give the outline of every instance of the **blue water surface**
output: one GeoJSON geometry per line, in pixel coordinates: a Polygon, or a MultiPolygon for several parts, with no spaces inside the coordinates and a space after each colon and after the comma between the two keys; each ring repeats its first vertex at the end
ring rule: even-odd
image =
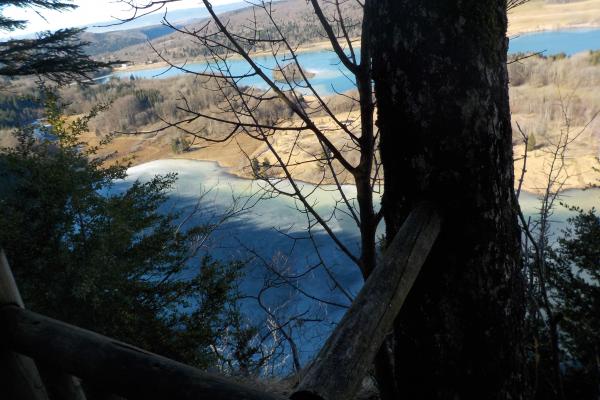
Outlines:
{"type": "MultiPolygon", "coordinates": [[[[543,52],[548,55],[562,53],[569,55],[585,51],[600,49],[600,29],[580,29],[578,30],[569,30],[542,32],[519,35],[510,39],[509,53],[543,52]]],[[[301,66],[307,71],[315,75],[309,80],[314,89],[321,95],[333,95],[355,89],[355,81],[350,73],[340,62],[337,56],[330,50],[298,52],[298,60],[301,66]]],[[[239,59],[232,59],[220,64],[201,62],[176,65],[181,68],[169,68],[161,67],[135,71],[127,71],[117,72],[112,75],[121,78],[128,78],[132,75],[136,78],[166,78],[181,75],[188,71],[201,72],[213,72],[226,71],[235,76],[240,76],[254,72],[245,60],[239,59]]],[[[274,69],[290,63],[289,53],[276,56],[260,56],[252,58],[270,78],[274,69]]],[[[268,89],[267,85],[258,74],[237,80],[240,85],[252,86],[261,89],[268,89]]],[[[305,84],[299,83],[292,88],[306,94],[312,94],[305,84]]],[[[278,83],[279,88],[286,90],[292,87],[282,83],[278,83]]],[[[357,51],[358,59],[361,53],[357,51]]]]}
{"type": "Polygon", "coordinates": [[[550,31],[525,34],[511,38],[509,48],[509,53],[543,52],[548,55],[553,54],[564,53],[570,55],[591,50],[596,50],[600,49],[600,29],[574,29],[572,30],[550,31]]]}
{"type": "MultiPolygon", "coordinates": [[[[309,80],[314,89],[320,94],[326,95],[346,92],[355,88],[355,81],[347,69],[340,63],[339,59],[332,51],[326,50],[299,52],[297,56],[300,64],[305,71],[315,75],[309,80]]],[[[167,68],[163,67],[136,71],[128,71],[118,72],[113,75],[122,78],[128,78],[132,75],[136,78],[166,78],[181,75],[188,71],[203,73],[218,73],[227,71],[227,74],[235,77],[252,74],[253,70],[250,65],[244,59],[231,59],[226,62],[214,63],[199,62],[188,64],[178,64],[176,68],[167,68]]],[[[272,78],[274,69],[279,68],[291,62],[288,53],[276,56],[263,56],[253,57],[254,62],[261,68],[268,77],[272,78]]],[[[266,90],[268,86],[260,76],[254,75],[236,80],[239,85],[250,86],[266,90]]],[[[311,94],[310,90],[302,82],[296,82],[292,85],[294,89],[306,94],[311,94]]],[[[284,83],[278,83],[279,87],[284,90],[292,88],[284,83]]]]}

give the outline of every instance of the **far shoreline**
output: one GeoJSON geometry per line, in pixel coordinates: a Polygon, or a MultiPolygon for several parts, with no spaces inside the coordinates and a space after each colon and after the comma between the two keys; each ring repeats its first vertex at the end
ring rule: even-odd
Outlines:
{"type": "MultiPolygon", "coordinates": [[[[165,68],[165,70],[183,68],[192,64],[209,63],[212,61],[205,57],[198,57],[189,59],[181,59],[173,60],[168,62],[164,61],[148,64],[136,64],[120,69],[116,69],[104,77],[110,77],[119,74],[134,73],[138,71],[142,71],[165,68]]],[[[508,31],[507,36],[510,40],[527,36],[546,33],[553,33],[565,31],[589,31],[600,30],[600,23],[592,24],[571,24],[563,26],[522,29],[514,32],[508,31]]],[[[303,45],[294,51],[298,54],[310,52],[328,51],[334,52],[327,40],[307,45],[303,45]]],[[[272,56],[271,52],[265,51],[249,53],[251,57],[265,57],[272,56]]],[[[360,47],[361,43],[360,38],[353,39],[354,47],[360,47]]],[[[233,61],[243,59],[238,55],[233,55],[227,59],[233,61]]]]}
{"type": "MultiPolygon", "coordinates": [[[[198,163],[204,163],[214,165],[221,170],[221,173],[232,178],[241,179],[250,183],[255,182],[260,182],[260,180],[255,179],[247,175],[238,174],[233,171],[233,168],[225,165],[219,160],[203,159],[188,157],[184,157],[178,156],[180,157],[157,158],[159,159],[147,160],[138,164],[134,163],[127,169],[143,166],[158,161],[188,161],[198,163]]],[[[598,197],[600,206],[600,186],[596,187],[587,185],[582,187],[574,186],[558,191],[559,196],[568,196],[570,192],[581,191],[599,191],[599,196],[598,197]]],[[[537,198],[543,194],[542,190],[538,192],[523,188],[520,192],[537,198]]],[[[299,179],[295,179],[295,182],[315,186],[319,183],[299,179]]],[[[353,183],[342,183],[342,186],[356,187],[353,183]]],[[[332,184],[321,184],[321,186],[336,186],[332,184]]],[[[273,177],[276,179],[286,180],[282,177],[273,177]]],[[[515,190],[517,187],[517,181],[515,178],[515,190]]],[[[176,173],[178,171],[172,171],[176,173]]]]}
{"type": "Polygon", "coordinates": [[[531,35],[545,33],[553,33],[565,31],[587,31],[600,30],[600,23],[595,24],[584,24],[568,25],[564,27],[545,28],[537,29],[535,28],[523,30],[518,31],[514,33],[510,32],[506,35],[511,39],[518,37],[531,35]]]}

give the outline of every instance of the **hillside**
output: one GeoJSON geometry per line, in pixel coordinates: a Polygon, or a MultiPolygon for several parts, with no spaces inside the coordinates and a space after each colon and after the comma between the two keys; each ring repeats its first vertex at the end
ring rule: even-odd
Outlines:
{"type": "Polygon", "coordinates": [[[93,56],[105,53],[112,53],[120,50],[124,48],[138,44],[145,44],[147,42],[172,33],[171,28],[161,25],[154,25],[141,28],[113,31],[102,33],[83,32],[80,36],[82,41],[90,43],[85,49],[87,53],[93,56]]]}
{"type": "MultiPolygon", "coordinates": [[[[272,4],[272,12],[274,19],[278,24],[286,37],[288,37],[293,45],[300,46],[324,40],[325,34],[322,30],[314,28],[319,26],[311,6],[305,0],[284,0],[272,4]]],[[[190,36],[177,32],[175,32],[152,41],[152,45],[167,59],[179,59],[199,57],[206,54],[197,44],[193,43],[190,36]]],[[[277,37],[265,11],[259,9],[255,10],[251,7],[223,13],[221,18],[231,26],[240,27],[254,26],[254,20],[256,14],[256,29],[262,37],[277,37]]],[[[131,46],[104,56],[119,59],[128,60],[138,63],[143,62],[150,58],[158,59],[146,43],[131,46]]],[[[355,37],[359,35],[362,10],[355,2],[345,2],[342,7],[351,36],[355,37]]],[[[192,31],[203,27],[207,23],[206,18],[194,23],[185,25],[185,29],[192,31]]],[[[331,6],[325,5],[325,12],[332,16],[333,11],[331,6]]],[[[249,28],[240,28],[238,33],[250,33],[249,28]]],[[[267,49],[259,46],[252,50],[258,51],[267,49]]]]}
{"type": "MultiPolygon", "coordinates": [[[[522,33],[535,31],[600,26],[600,0],[567,1],[563,0],[531,0],[530,2],[509,12],[509,36],[514,36],[522,33]]],[[[272,5],[273,15],[286,37],[295,45],[303,46],[326,40],[324,34],[316,20],[310,4],[303,0],[283,0],[272,5]]],[[[191,37],[177,32],[171,32],[152,41],[153,46],[166,58],[173,61],[197,58],[205,55],[202,49],[192,42],[191,37]]],[[[263,35],[274,34],[265,12],[259,9],[255,14],[252,7],[222,13],[222,19],[234,27],[254,25],[255,15],[257,29],[263,35]]],[[[151,59],[159,60],[146,42],[132,45],[104,56],[128,60],[138,63],[151,59]]],[[[342,11],[348,22],[350,35],[357,38],[360,34],[360,23],[363,10],[354,2],[343,2],[342,11]]],[[[190,31],[203,27],[207,20],[203,18],[195,23],[184,25],[190,31]]],[[[332,18],[334,10],[326,5],[326,13],[332,18]]],[[[257,47],[255,51],[266,50],[257,47]]]]}
{"type": "Polygon", "coordinates": [[[600,0],[533,0],[528,3],[521,6],[516,9],[509,14],[509,34],[514,35],[522,33],[547,30],[552,30],[578,28],[587,28],[600,26],[600,0]]]}
{"type": "MultiPolygon", "coordinates": [[[[148,42],[173,33],[172,29],[162,23],[166,9],[159,12],[145,15],[130,21],[115,25],[115,21],[109,21],[93,26],[91,30],[86,31],[81,35],[81,39],[90,44],[86,48],[87,53],[93,56],[109,57],[113,53],[125,48],[140,44],[144,45],[148,42]]],[[[170,23],[177,27],[197,23],[208,16],[207,10],[201,6],[196,8],[173,10],[168,11],[166,15],[170,23]]],[[[214,6],[215,11],[219,14],[247,7],[247,3],[237,2],[236,3],[214,6]]]]}
{"type": "MultiPolygon", "coordinates": [[[[543,187],[554,146],[566,132],[573,138],[582,132],[565,153],[566,167],[564,173],[569,176],[564,189],[585,187],[597,182],[598,150],[600,143],[600,118],[594,118],[600,110],[600,52],[579,54],[572,57],[532,57],[522,62],[509,64],[511,84],[510,93],[513,126],[516,175],[520,175],[524,146],[516,123],[535,141],[528,156],[524,189],[537,194],[543,187]]],[[[95,103],[108,98],[114,99],[112,108],[92,122],[92,131],[85,138],[91,144],[96,144],[103,135],[113,131],[151,131],[163,125],[159,117],[172,121],[182,120],[186,114],[176,110],[177,99],[184,95],[195,110],[207,113],[218,111],[218,100],[205,84],[188,75],[173,78],[152,80],[118,81],[83,89],[67,88],[63,94],[73,114],[83,113],[95,103]]],[[[118,152],[111,160],[116,160],[126,156],[134,156],[134,164],[168,158],[180,158],[215,161],[235,175],[247,178],[254,176],[249,162],[253,159],[273,165],[277,163],[264,143],[242,134],[224,143],[213,143],[188,137],[192,144],[183,151],[175,151],[173,143],[184,136],[173,127],[163,131],[143,134],[119,135],[101,154],[108,155],[118,152]]],[[[292,159],[297,165],[294,172],[298,179],[309,182],[319,182],[323,175],[323,167],[310,156],[320,152],[318,144],[310,134],[298,135],[294,132],[280,132],[271,142],[280,153],[288,155],[295,145],[303,150],[294,152],[292,159]]],[[[329,103],[339,120],[352,121],[351,128],[359,135],[358,113],[346,98],[339,96],[330,98],[329,103]]],[[[331,120],[324,115],[314,115],[315,124],[328,132],[328,137],[339,147],[343,149],[347,136],[333,125],[331,120]]],[[[205,130],[214,139],[222,138],[230,132],[229,127],[201,120],[184,125],[187,130],[205,130]]],[[[282,121],[281,125],[298,123],[283,106],[260,110],[259,115],[268,120],[282,121]]],[[[342,168],[335,168],[342,182],[351,183],[350,177],[345,174],[342,168]]],[[[348,151],[347,157],[356,163],[358,155],[348,151]]],[[[273,167],[269,172],[276,176],[282,172],[273,167]]],[[[325,182],[332,183],[331,175],[327,174],[325,182]]]]}
{"type": "MultiPolygon", "coordinates": [[[[519,123],[526,132],[535,136],[536,146],[529,156],[525,190],[537,192],[544,184],[544,169],[548,161],[548,152],[564,127],[564,120],[559,109],[561,100],[569,102],[571,129],[573,133],[587,124],[600,109],[600,97],[595,89],[600,85],[599,54],[579,54],[571,58],[551,57],[535,57],[510,65],[511,89],[511,107],[514,121],[519,123]]],[[[67,100],[77,107],[71,111],[75,114],[84,112],[96,102],[112,98],[114,102],[111,110],[94,124],[94,132],[87,139],[93,143],[97,135],[113,131],[146,131],[155,129],[160,125],[158,115],[172,121],[182,117],[174,111],[180,92],[196,96],[195,103],[209,111],[215,105],[210,93],[193,88],[192,77],[182,77],[176,79],[147,80],[83,89],[68,88],[67,100]]],[[[173,141],[181,135],[173,129],[164,132],[142,135],[121,135],[107,148],[107,152],[118,151],[120,156],[134,155],[136,164],[161,158],[178,157],[216,161],[236,175],[251,178],[250,158],[273,163],[264,144],[242,136],[240,140],[219,144],[212,144],[196,140],[188,151],[175,153],[172,148],[173,141]]],[[[511,13],[511,22],[524,30],[528,29],[522,22],[535,20],[555,23],[560,15],[562,23],[579,24],[582,20],[576,18],[581,9],[589,10],[585,15],[593,20],[595,14],[600,15],[600,0],[588,0],[565,4],[552,4],[543,0],[535,0],[511,13]],[[548,14],[548,10],[569,11],[559,15],[555,13],[548,14]],[[545,14],[536,14],[535,10],[543,10],[545,14]]],[[[568,152],[568,173],[570,177],[565,188],[584,187],[596,181],[597,150],[600,138],[600,120],[595,120],[568,152]]],[[[304,0],[285,0],[273,5],[273,13],[277,21],[298,41],[312,44],[320,34],[316,29],[307,29],[312,13],[304,0]]],[[[192,47],[182,35],[172,33],[154,38],[154,44],[172,56],[187,54],[192,47]]],[[[112,35],[115,41],[142,40],[143,36],[164,34],[165,27],[153,26],[134,30],[98,34],[97,39],[112,35]]],[[[249,8],[224,13],[222,18],[234,26],[240,26],[253,15],[249,8]]],[[[316,182],[321,175],[320,166],[309,163],[296,171],[301,180],[316,182]]],[[[130,59],[135,55],[147,57],[146,45],[136,45],[112,54],[116,57],[130,59]]],[[[343,100],[337,99],[337,113],[342,120],[356,120],[356,113],[349,115],[343,100]]],[[[283,151],[295,140],[293,136],[282,135],[273,144],[283,151]]],[[[524,149],[515,124],[514,146],[518,159],[524,149]]],[[[302,146],[308,149],[315,148],[309,137],[301,137],[302,146]]],[[[224,132],[222,127],[210,125],[209,130],[216,137],[224,132]]],[[[334,141],[343,140],[343,133],[333,130],[329,132],[334,141]]],[[[317,124],[331,130],[326,118],[316,117],[317,124]]],[[[358,18],[360,10],[352,8],[353,18],[358,18]]],[[[267,110],[279,118],[281,111],[267,110]]],[[[522,165],[516,164],[517,173],[522,165]]],[[[263,17],[261,24],[267,24],[263,17]]]]}

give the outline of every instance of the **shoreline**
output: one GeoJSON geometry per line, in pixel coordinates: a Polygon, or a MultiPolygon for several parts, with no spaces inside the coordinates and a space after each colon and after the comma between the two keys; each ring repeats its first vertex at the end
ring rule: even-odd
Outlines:
{"type": "MultiPolygon", "coordinates": [[[[162,158],[144,162],[139,164],[132,165],[130,168],[140,167],[146,164],[159,161],[188,161],[202,163],[212,164],[219,168],[222,174],[232,178],[240,179],[249,183],[258,182],[262,182],[262,180],[258,180],[248,176],[241,175],[231,171],[231,167],[224,166],[219,160],[202,159],[179,157],[172,157],[170,158],[162,158]]],[[[318,185],[324,187],[335,187],[335,184],[316,183],[300,179],[294,179],[294,182],[301,184],[316,186],[318,185]]],[[[341,187],[355,187],[355,184],[346,183],[342,183],[341,187]]],[[[283,181],[287,181],[286,178],[275,177],[271,179],[277,179],[283,181]]],[[[571,190],[581,190],[579,189],[568,189],[571,190]]]]}
{"type": "Polygon", "coordinates": [[[564,31],[583,31],[600,30],[600,23],[595,23],[593,24],[582,24],[570,25],[563,27],[557,27],[548,29],[546,28],[534,28],[522,30],[513,33],[508,31],[507,35],[511,40],[518,37],[544,33],[552,33],[564,31]]]}
{"type": "MultiPolygon", "coordinates": [[[[600,18],[593,22],[577,20],[571,15],[562,20],[556,17],[556,11],[564,10],[565,5],[544,5],[540,2],[533,1],[521,11],[515,11],[513,15],[518,21],[515,30],[511,29],[511,20],[509,16],[509,25],[507,35],[510,39],[532,35],[565,31],[585,31],[600,30],[600,18]],[[540,19],[531,13],[539,8],[548,11],[549,7],[554,14],[544,14],[540,19]]],[[[208,162],[214,163],[223,173],[233,177],[250,181],[254,181],[253,177],[239,162],[234,164],[229,156],[225,157],[208,153],[195,153],[170,155],[164,152],[155,153],[141,159],[134,159],[132,166],[142,165],[152,161],[167,160],[184,160],[208,162]]],[[[172,68],[167,62],[163,61],[151,64],[137,64],[123,69],[115,70],[113,74],[135,74],[136,71],[157,70],[172,68]]],[[[589,170],[580,174],[582,178],[570,181],[560,193],[567,193],[573,190],[590,190],[589,182],[596,180],[589,170]]],[[[307,44],[298,48],[297,53],[333,51],[328,41],[324,40],[319,42],[307,44]]],[[[179,66],[210,62],[212,60],[203,56],[186,60],[175,60],[171,63],[179,66]]],[[[523,191],[534,196],[540,195],[543,191],[538,189],[532,184],[525,184],[523,191]]],[[[600,8],[600,0],[588,0],[580,3],[593,6],[593,18],[600,8]]],[[[251,57],[268,57],[273,55],[268,51],[259,51],[250,54],[251,57]]],[[[314,185],[310,178],[308,179],[299,179],[298,182],[314,185]]],[[[354,40],[353,45],[358,49],[361,44],[360,40],[354,40]]],[[[231,61],[243,59],[238,55],[230,57],[231,61]]],[[[350,177],[344,177],[346,182],[351,181],[350,177]]],[[[515,171],[519,171],[519,166],[515,164],[515,171]]],[[[518,153],[516,146],[513,152],[518,153]]],[[[351,185],[354,183],[345,183],[351,185]]]]}
{"type": "MultiPolygon", "coordinates": [[[[137,64],[121,69],[115,69],[105,77],[110,77],[119,74],[133,73],[137,71],[143,71],[162,68],[166,69],[189,66],[193,64],[208,63],[212,61],[205,57],[197,57],[189,59],[179,59],[168,62],[162,61],[150,64],[137,64]]],[[[598,23],[570,24],[563,26],[520,29],[514,32],[508,31],[506,36],[511,40],[526,36],[545,33],[550,33],[564,31],[579,31],[600,30],[600,22],[598,23]]],[[[302,46],[295,50],[296,54],[299,54],[308,52],[333,51],[328,40],[302,46]]],[[[250,57],[265,57],[274,56],[269,51],[250,52],[250,57]]],[[[227,59],[233,61],[241,60],[243,57],[239,55],[232,55],[227,59]]],[[[353,41],[355,48],[360,47],[361,43],[360,38],[353,41]]]]}
{"type": "MultiPolygon", "coordinates": [[[[134,164],[126,170],[129,171],[130,168],[142,167],[147,164],[160,161],[189,161],[195,163],[204,163],[213,165],[220,169],[221,174],[234,178],[246,181],[250,184],[260,181],[247,176],[244,176],[231,171],[231,167],[224,166],[220,161],[216,160],[202,159],[198,159],[182,157],[171,157],[169,158],[161,158],[143,162],[138,164],[134,164]]],[[[559,195],[568,197],[570,192],[583,191],[598,191],[600,194],[600,186],[596,187],[572,187],[559,191],[559,195]]],[[[536,198],[542,194],[542,193],[524,189],[520,192],[536,198]]],[[[297,178],[294,182],[311,185],[316,187],[318,183],[306,181],[297,178]]],[[[356,185],[348,183],[343,183],[342,187],[346,186],[353,187],[356,185]]],[[[320,186],[328,187],[329,186],[333,187],[333,184],[321,184],[320,186]]],[[[285,178],[276,178],[281,179],[285,180],[285,178]]],[[[172,172],[177,173],[177,171],[173,171],[172,172]]]]}
{"type": "MultiPolygon", "coordinates": [[[[209,63],[213,60],[205,57],[195,57],[197,58],[183,59],[178,59],[169,61],[172,65],[165,61],[161,61],[150,64],[135,64],[129,67],[121,69],[115,69],[109,76],[119,73],[123,73],[162,68],[174,68],[188,66],[194,64],[209,63]]],[[[322,41],[299,47],[295,51],[296,54],[310,52],[329,51],[333,52],[333,50],[330,46],[330,42],[326,41],[322,41]]],[[[251,57],[265,57],[274,56],[270,51],[263,51],[253,52],[248,55],[251,57]]],[[[232,55],[227,58],[227,60],[235,61],[243,59],[243,57],[239,55],[232,55]]],[[[352,42],[355,43],[355,47],[360,46],[360,39],[352,42]]]]}

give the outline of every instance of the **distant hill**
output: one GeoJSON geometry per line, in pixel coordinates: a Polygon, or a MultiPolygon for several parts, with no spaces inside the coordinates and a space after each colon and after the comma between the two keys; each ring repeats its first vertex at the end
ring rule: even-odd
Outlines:
{"type": "Polygon", "coordinates": [[[86,51],[89,55],[94,56],[104,53],[110,53],[115,52],[127,47],[142,43],[146,43],[149,40],[153,40],[173,32],[170,28],[162,25],[155,25],[142,28],[115,31],[100,33],[85,32],[80,35],[82,41],[90,43],[86,47],[86,51]]]}
{"type": "MultiPolygon", "coordinates": [[[[168,6],[157,11],[157,12],[139,17],[122,25],[115,25],[115,21],[110,21],[100,22],[88,28],[88,32],[98,33],[111,32],[117,30],[126,30],[137,29],[156,25],[160,25],[165,15],[165,10],[167,13],[167,19],[172,23],[181,24],[188,23],[195,19],[205,18],[209,15],[205,7],[195,7],[183,9],[170,10],[168,6]]],[[[246,2],[240,1],[233,3],[213,6],[217,13],[222,13],[249,6],[246,2]]]]}
{"type": "MultiPolygon", "coordinates": [[[[109,21],[97,24],[88,28],[81,36],[82,40],[90,43],[85,49],[92,56],[113,53],[127,47],[143,44],[169,34],[173,33],[172,29],[161,23],[165,15],[164,11],[146,15],[121,25],[115,25],[115,21],[109,21]]],[[[166,14],[168,21],[178,27],[187,24],[191,24],[208,17],[208,11],[203,7],[194,7],[196,8],[173,10],[166,14]]],[[[219,14],[246,7],[248,3],[240,2],[215,7],[215,11],[219,14]]]]}
{"type": "MultiPolygon", "coordinates": [[[[311,5],[304,0],[283,0],[272,4],[273,15],[285,35],[295,45],[300,45],[325,40],[325,35],[317,20],[311,5]]],[[[177,32],[172,32],[152,40],[153,46],[162,52],[165,57],[172,59],[194,58],[203,55],[203,49],[188,36],[177,32]]],[[[252,25],[256,14],[258,31],[263,35],[276,35],[264,11],[248,7],[241,9],[234,10],[222,14],[221,18],[229,24],[235,30],[243,29],[242,27],[252,25]]],[[[154,54],[145,41],[136,43],[110,54],[102,54],[106,58],[110,57],[137,62],[142,62],[154,58],[154,54]]],[[[356,36],[360,34],[360,24],[362,17],[362,9],[357,2],[344,2],[342,6],[344,11],[344,15],[348,20],[348,26],[351,36],[356,36]]],[[[191,30],[202,27],[207,21],[206,17],[196,19],[197,15],[190,15],[194,22],[185,24],[186,28],[191,30]]],[[[324,3],[327,15],[333,15],[333,10],[328,3],[324,3]]]]}

